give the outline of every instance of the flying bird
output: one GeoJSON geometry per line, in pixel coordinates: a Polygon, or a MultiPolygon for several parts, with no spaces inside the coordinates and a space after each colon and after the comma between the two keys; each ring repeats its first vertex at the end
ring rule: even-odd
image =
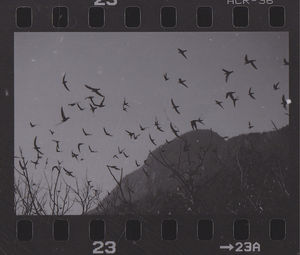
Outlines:
{"type": "Polygon", "coordinates": [[[273,89],[276,90],[274,91],[279,90],[279,84],[281,83],[277,82],[276,84],[273,84],[273,89]]]}
{"type": "Polygon", "coordinates": [[[88,147],[90,152],[93,153],[97,153],[98,151],[92,149],[90,145],[88,147]]]}
{"type": "Polygon", "coordinates": [[[72,151],[71,150],[71,155],[73,159],[74,157],[77,161],[78,159],[79,154],[77,154],[72,151]]]}
{"type": "Polygon", "coordinates": [[[179,131],[180,130],[178,130],[173,126],[172,122],[170,122],[170,126],[171,130],[174,134],[175,136],[179,138],[181,136],[178,135],[179,131]]]}
{"type": "Polygon", "coordinates": [[[90,108],[93,113],[96,111],[97,107],[96,107],[91,104],[89,104],[90,108]]]}
{"type": "Polygon", "coordinates": [[[148,127],[144,127],[140,124],[139,123],[139,127],[141,131],[146,131],[144,130],[148,129],[148,127]]]}
{"type": "Polygon", "coordinates": [[[66,117],[65,113],[64,112],[63,107],[61,107],[61,115],[62,119],[61,123],[63,123],[69,120],[70,118],[71,117],[66,117]]]}
{"type": "Polygon", "coordinates": [[[127,130],[125,130],[131,139],[134,138],[135,133],[133,132],[131,132],[127,130]]]}
{"type": "Polygon", "coordinates": [[[224,102],[216,100],[215,99],[215,103],[221,107],[223,110],[224,108],[222,104],[224,102]]]}
{"type": "Polygon", "coordinates": [[[227,92],[226,95],[226,100],[229,96],[232,100],[234,98],[234,94],[237,92],[229,91],[231,92],[227,92]]]}
{"type": "Polygon", "coordinates": [[[123,103],[122,107],[123,111],[126,111],[126,113],[129,107],[129,104],[126,100],[126,98],[123,99],[123,103]]]}
{"type": "Polygon", "coordinates": [[[178,114],[180,114],[179,109],[178,111],[179,106],[175,104],[173,99],[171,99],[171,103],[173,108],[176,112],[178,114]]]}
{"type": "Polygon", "coordinates": [[[49,129],[49,132],[52,134],[50,135],[54,135],[55,132],[53,130],[49,129]]]}
{"type": "Polygon", "coordinates": [[[283,61],[284,65],[289,66],[289,62],[285,57],[283,61]]]}
{"type": "Polygon", "coordinates": [[[62,83],[66,90],[70,92],[69,87],[68,89],[67,83],[68,83],[66,79],[66,74],[65,72],[63,78],[62,83]]]}
{"type": "Polygon", "coordinates": [[[178,53],[184,57],[186,60],[187,58],[187,57],[185,53],[188,51],[186,50],[185,50],[178,48],[178,53]]]}
{"type": "Polygon", "coordinates": [[[204,125],[204,120],[200,119],[202,118],[197,118],[199,119],[193,120],[191,122],[191,126],[193,130],[198,130],[197,123],[199,123],[203,125],[204,125]]]}
{"type": "Polygon", "coordinates": [[[32,123],[31,121],[30,124],[31,128],[33,128],[37,126],[37,125],[32,123]]]}
{"type": "Polygon", "coordinates": [[[141,134],[136,134],[138,135],[134,134],[133,138],[135,139],[133,140],[137,140],[140,135],[141,134]]]}
{"type": "Polygon", "coordinates": [[[167,81],[171,79],[169,78],[167,73],[166,72],[163,76],[166,82],[167,81]]]}
{"type": "Polygon", "coordinates": [[[249,60],[248,57],[247,53],[245,56],[245,65],[250,64],[253,68],[257,70],[257,68],[255,64],[256,60],[252,59],[254,60],[249,60]]]}
{"type": "Polygon", "coordinates": [[[159,122],[158,121],[157,116],[155,119],[154,127],[155,125],[156,129],[160,131],[160,132],[164,132],[164,131],[161,127],[159,122]]]}
{"type": "Polygon", "coordinates": [[[81,153],[81,146],[85,144],[83,143],[78,143],[77,147],[79,152],[81,153]]]}
{"type": "Polygon", "coordinates": [[[129,154],[128,156],[124,151],[123,154],[125,158],[129,158],[129,154]]]}
{"type": "Polygon", "coordinates": [[[107,165],[105,166],[109,169],[113,169],[118,171],[122,170],[120,168],[114,165],[107,165]]]}
{"type": "Polygon", "coordinates": [[[234,98],[232,99],[234,107],[236,107],[236,102],[240,99],[238,98],[234,98]]]}
{"type": "Polygon", "coordinates": [[[149,138],[152,144],[156,146],[158,144],[156,144],[154,139],[152,138],[150,134],[149,133],[149,138]]]}
{"type": "Polygon", "coordinates": [[[83,127],[82,130],[82,131],[85,136],[90,136],[93,135],[87,132],[86,131],[83,127]]]}
{"type": "Polygon", "coordinates": [[[63,169],[67,176],[74,177],[72,178],[76,177],[74,176],[72,171],[68,171],[67,169],[63,167],[63,169]]]}
{"type": "Polygon", "coordinates": [[[93,106],[100,108],[101,108],[105,107],[104,103],[105,99],[105,97],[103,97],[101,102],[99,103],[101,104],[96,104],[93,99],[95,97],[92,96],[90,96],[85,99],[90,99],[91,102],[93,106]]]}
{"type": "Polygon", "coordinates": [[[118,155],[114,155],[113,158],[118,159],[119,159],[118,155]]]}
{"type": "Polygon", "coordinates": [[[94,88],[90,86],[85,84],[84,86],[91,91],[96,94],[100,96],[100,97],[104,97],[104,95],[100,93],[100,88],[94,88]]]}
{"type": "Polygon", "coordinates": [[[225,75],[225,79],[226,83],[228,82],[229,78],[229,76],[235,71],[229,71],[225,69],[222,69],[222,71],[223,71],[225,75]]]}
{"type": "Polygon", "coordinates": [[[108,132],[104,126],[103,130],[106,136],[112,137],[113,135],[108,132]]]}
{"type": "Polygon", "coordinates": [[[254,95],[254,92],[253,92],[251,87],[250,86],[248,93],[248,94],[251,98],[255,100],[256,99],[254,95]]]}
{"type": "Polygon", "coordinates": [[[251,129],[254,127],[249,120],[248,124],[248,128],[251,129]]]}
{"type": "Polygon", "coordinates": [[[186,85],[186,80],[184,80],[180,78],[178,79],[178,83],[187,88],[188,88],[187,83],[186,85]]]}
{"type": "Polygon", "coordinates": [[[118,147],[118,153],[120,154],[124,154],[122,153],[126,150],[124,149],[120,149],[122,148],[118,147]]]}
{"type": "Polygon", "coordinates": [[[78,102],[77,104],[76,104],[78,109],[81,111],[85,110],[85,108],[82,108],[78,102]]]}
{"type": "Polygon", "coordinates": [[[67,104],[72,107],[73,107],[78,103],[80,102],[75,102],[73,103],[72,103],[67,104]]]}

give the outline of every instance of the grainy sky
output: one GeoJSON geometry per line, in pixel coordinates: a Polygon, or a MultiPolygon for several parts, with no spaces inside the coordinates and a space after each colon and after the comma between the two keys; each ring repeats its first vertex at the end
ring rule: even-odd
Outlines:
{"type": "Polygon", "coordinates": [[[174,137],[169,128],[169,121],[173,122],[183,133],[191,130],[190,121],[202,117],[206,125],[199,128],[211,128],[221,135],[230,137],[249,132],[248,120],[255,126],[250,132],[258,132],[272,130],[271,119],[280,127],[288,125],[288,119],[280,103],[282,94],[288,95],[288,67],[283,65],[283,59],[288,57],[288,33],[283,32],[217,33],[213,32],[179,33],[15,33],[15,147],[22,146],[25,154],[34,160],[33,143],[34,136],[38,136],[38,143],[51,162],[62,160],[65,167],[74,172],[76,176],[83,177],[87,168],[94,184],[101,184],[104,190],[112,189],[115,184],[104,165],[111,164],[123,167],[126,174],[136,169],[135,160],[141,163],[146,159],[149,151],[156,147],[149,142],[148,133],[156,140],[158,147],[166,140],[174,137]],[[94,115],[90,110],[85,96],[93,95],[82,84],[101,88],[101,92],[106,96],[105,108],[96,110],[94,115]],[[124,129],[140,133],[139,124],[151,128],[143,133],[136,141],[130,140],[124,129]],[[77,151],[78,142],[85,143],[81,157],[85,159],[80,163],[71,158],[71,150],[77,151]],[[230,100],[225,100],[225,93],[230,90],[235,91],[240,100],[235,109],[230,100]],[[118,151],[118,146],[125,148],[129,158],[111,159],[118,151]],[[258,70],[254,70],[250,65],[244,65],[244,54],[256,60],[258,70]],[[57,125],[60,121],[60,106],[71,119],[62,125],[57,125]],[[56,153],[52,138],[61,140],[62,153],[56,153]],[[162,133],[153,128],[156,116],[166,132],[162,133]],[[67,104],[78,101],[86,110],[81,112],[67,104]],[[171,107],[171,97],[180,107],[181,115],[177,114],[171,107]],[[222,68],[235,71],[226,83],[222,68]],[[61,82],[64,72],[71,92],[65,90],[61,82]],[[122,103],[125,96],[130,106],[127,112],[122,111],[122,103]],[[177,48],[187,49],[187,60],[177,53],[177,48]],[[182,87],[177,82],[179,78],[185,79],[189,88],[182,87]],[[251,99],[247,94],[250,86],[255,93],[256,100],[251,99]],[[87,138],[81,132],[82,127],[94,135],[87,138]],[[99,152],[93,155],[88,152],[88,144],[99,152]],[[275,82],[280,82],[280,90],[274,91],[272,87],[275,82]],[[224,110],[215,104],[216,99],[224,102],[224,110]],[[104,136],[103,127],[107,129],[114,137],[104,136]],[[171,80],[164,82],[163,73],[167,73],[171,80]],[[29,121],[39,125],[35,128],[30,128],[29,121]],[[53,138],[49,132],[48,128],[55,130],[53,138]]]}

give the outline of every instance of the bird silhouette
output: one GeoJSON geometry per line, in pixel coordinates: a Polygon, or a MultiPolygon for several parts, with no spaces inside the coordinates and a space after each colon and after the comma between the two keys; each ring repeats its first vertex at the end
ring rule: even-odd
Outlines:
{"type": "Polygon", "coordinates": [[[249,120],[248,124],[248,128],[251,129],[254,127],[249,120]]]}
{"type": "Polygon", "coordinates": [[[223,102],[221,101],[215,100],[215,103],[218,105],[223,109],[224,109],[223,104],[222,106],[223,102]]]}
{"type": "Polygon", "coordinates": [[[49,132],[52,134],[50,135],[54,135],[55,132],[53,130],[49,129],[49,132]]]}
{"type": "Polygon", "coordinates": [[[175,110],[177,114],[180,114],[179,109],[178,111],[179,106],[175,104],[174,100],[172,99],[171,98],[171,103],[174,110],[175,110]]]}
{"type": "Polygon", "coordinates": [[[167,81],[171,79],[169,78],[167,73],[166,72],[163,76],[166,82],[167,81]]]}
{"type": "Polygon", "coordinates": [[[85,108],[82,108],[78,102],[77,104],[76,104],[78,109],[81,111],[85,110],[85,108]]]}
{"type": "Polygon", "coordinates": [[[83,143],[78,143],[77,147],[79,152],[80,154],[81,152],[81,147],[85,144],[83,143]]]}
{"type": "Polygon", "coordinates": [[[134,140],[137,140],[140,135],[141,134],[134,134],[134,137],[133,135],[134,140]]]}
{"type": "Polygon", "coordinates": [[[190,122],[191,124],[192,129],[194,130],[198,130],[197,122],[198,123],[199,123],[203,125],[204,125],[204,120],[201,119],[201,118],[197,118],[199,119],[193,120],[190,122]]]}
{"type": "Polygon", "coordinates": [[[104,126],[103,130],[106,136],[112,137],[113,135],[108,132],[104,126]]]}
{"type": "Polygon", "coordinates": [[[74,157],[77,161],[78,159],[79,154],[77,154],[72,151],[71,150],[71,155],[73,159],[74,157]]]}
{"type": "Polygon", "coordinates": [[[124,154],[122,153],[126,150],[125,149],[121,149],[118,145],[118,153],[120,154],[124,154]]]}
{"type": "Polygon", "coordinates": [[[254,92],[253,92],[251,87],[250,86],[248,93],[248,94],[251,98],[255,100],[256,99],[254,95],[254,92]]]}
{"type": "Polygon", "coordinates": [[[229,96],[232,100],[234,98],[234,94],[237,92],[230,91],[226,93],[226,100],[229,96]]]}
{"type": "Polygon", "coordinates": [[[287,110],[287,101],[284,94],[283,96],[282,94],[282,100],[281,104],[282,104],[284,109],[287,110]]]}
{"type": "Polygon", "coordinates": [[[62,152],[60,149],[60,141],[58,140],[52,139],[53,142],[56,143],[56,152],[62,152]]]}
{"type": "Polygon", "coordinates": [[[122,170],[120,168],[114,165],[107,165],[105,166],[109,169],[113,169],[118,171],[122,170]]]}
{"type": "Polygon", "coordinates": [[[91,105],[93,104],[89,104],[90,108],[90,109],[94,114],[95,112],[97,108],[98,107],[91,105]]]}
{"type": "Polygon", "coordinates": [[[283,61],[284,65],[289,66],[289,62],[285,57],[283,61]]]}
{"type": "Polygon", "coordinates": [[[273,84],[273,89],[276,90],[274,91],[279,90],[279,84],[281,83],[277,82],[276,84],[273,84]]]}
{"type": "Polygon", "coordinates": [[[135,163],[137,167],[140,167],[140,165],[136,159],[135,162],[135,163]]]}
{"type": "Polygon", "coordinates": [[[105,99],[105,97],[103,97],[101,102],[99,103],[101,104],[96,104],[93,100],[94,97],[90,96],[91,97],[86,97],[90,99],[92,104],[93,104],[93,106],[100,108],[101,108],[105,107],[104,103],[105,99]]]}
{"type": "Polygon", "coordinates": [[[131,139],[133,139],[135,134],[134,132],[131,132],[127,130],[125,130],[127,134],[128,134],[131,139]]]}
{"type": "Polygon", "coordinates": [[[90,145],[88,147],[90,152],[93,153],[97,153],[98,151],[92,149],[90,145]]]}
{"type": "Polygon", "coordinates": [[[139,123],[139,127],[141,131],[146,131],[144,130],[148,129],[148,127],[144,127],[140,124],[139,123]]]}
{"type": "Polygon", "coordinates": [[[225,75],[225,79],[226,83],[228,82],[229,78],[229,76],[235,71],[229,71],[225,69],[222,69],[222,71],[223,71],[225,75]]]}
{"type": "Polygon", "coordinates": [[[150,134],[149,133],[149,138],[152,144],[156,146],[158,144],[156,144],[154,139],[152,138],[150,134]]]}
{"type": "Polygon", "coordinates": [[[100,96],[100,97],[104,97],[105,96],[101,93],[100,92],[100,88],[94,88],[90,86],[85,84],[84,86],[91,91],[96,94],[100,96]]]}
{"type": "Polygon", "coordinates": [[[184,80],[180,78],[178,79],[178,83],[187,88],[188,88],[187,83],[186,85],[186,80],[184,80]]]}
{"type": "Polygon", "coordinates": [[[126,98],[124,98],[123,101],[122,107],[123,111],[126,111],[126,113],[129,107],[129,104],[126,100],[126,98]]]}
{"type": "Polygon", "coordinates": [[[162,129],[160,124],[157,118],[156,116],[154,125],[158,131],[163,132],[165,131],[162,129]]]}
{"type": "Polygon", "coordinates": [[[91,136],[93,134],[86,132],[86,131],[83,127],[82,130],[82,131],[85,136],[91,136]]]}
{"type": "Polygon", "coordinates": [[[170,122],[170,126],[171,130],[176,137],[180,138],[179,134],[178,136],[179,130],[174,127],[172,122],[170,122]]]}
{"type": "Polygon", "coordinates": [[[67,83],[66,77],[66,73],[65,72],[63,78],[62,83],[66,90],[70,92],[70,90],[67,85],[68,81],[67,83]]]}
{"type": "Polygon", "coordinates": [[[248,57],[247,53],[245,56],[245,65],[246,65],[250,64],[253,68],[257,70],[257,68],[255,64],[256,60],[252,59],[254,60],[249,60],[248,57]]]}
{"type": "Polygon", "coordinates": [[[178,48],[178,53],[184,57],[186,60],[187,58],[187,57],[185,53],[188,51],[183,49],[178,48]]]}
{"type": "Polygon", "coordinates": [[[128,156],[124,151],[123,154],[125,158],[129,158],[129,154],[128,156]]]}
{"type": "Polygon", "coordinates": [[[66,117],[66,115],[65,115],[63,107],[61,107],[61,115],[62,121],[59,123],[63,123],[69,120],[70,118],[71,117],[66,117]]]}
{"type": "Polygon", "coordinates": [[[113,158],[118,159],[119,159],[118,155],[115,154],[113,157],[113,158]]]}
{"type": "Polygon", "coordinates": [[[76,106],[78,104],[76,103],[80,103],[78,102],[75,102],[67,104],[72,107],[76,106]]]}
{"type": "Polygon", "coordinates": [[[240,99],[238,98],[239,97],[235,98],[232,99],[234,107],[236,107],[236,102],[240,99]]]}
{"type": "Polygon", "coordinates": [[[41,147],[37,145],[37,136],[35,136],[34,141],[34,150],[39,154],[43,155],[43,153],[41,151],[41,147]]]}
{"type": "Polygon", "coordinates": [[[76,177],[74,176],[72,171],[68,171],[67,169],[63,167],[63,169],[66,175],[74,178],[76,177]]]}
{"type": "Polygon", "coordinates": [[[30,123],[30,127],[33,128],[37,126],[37,125],[32,123],[31,121],[30,123]]]}

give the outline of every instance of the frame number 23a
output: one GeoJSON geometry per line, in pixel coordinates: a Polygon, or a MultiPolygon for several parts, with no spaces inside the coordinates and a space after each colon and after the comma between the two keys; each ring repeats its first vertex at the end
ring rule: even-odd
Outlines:
{"type": "Polygon", "coordinates": [[[97,241],[93,242],[94,249],[93,250],[93,254],[115,254],[116,252],[116,242],[112,241],[108,241],[104,242],[100,241],[97,241]]]}
{"type": "Polygon", "coordinates": [[[94,2],[94,6],[106,6],[104,5],[111,6],[116,6],[118,4],[118,0],[97,0],[95,1],[94,2]]]}

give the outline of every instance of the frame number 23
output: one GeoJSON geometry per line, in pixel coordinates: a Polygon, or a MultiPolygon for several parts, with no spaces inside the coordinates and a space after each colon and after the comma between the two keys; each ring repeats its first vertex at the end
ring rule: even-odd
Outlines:
{"type": "Polygon", "coordinates": [[[118,4],[118,0],[97,0],[95,1],[94,2],[94,6],[106,6],[104,5],[111,6],[116,6],[118,4]]]}
{"type": "Polygon", "coordinates": [[[93,254],[115,254],[116,252],[116,243],[113,241],[108,241],[104,242],[100,241],[97,241],[93,242],[94,249],[93,250],[93,254]]]}

